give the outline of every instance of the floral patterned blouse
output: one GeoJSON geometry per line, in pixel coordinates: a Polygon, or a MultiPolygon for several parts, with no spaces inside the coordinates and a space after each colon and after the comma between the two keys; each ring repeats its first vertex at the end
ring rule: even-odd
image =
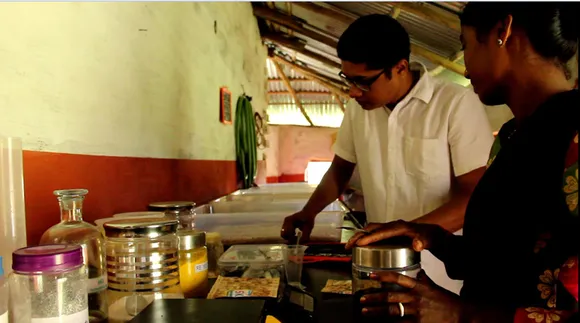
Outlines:
{"type": "Polygon", "coordinates": [[[515,309],[514,323],[544,323],[575,321],[572,317],[578,315],[578,222],[578,112],[580,108],[577,90],[555,95],[532,115],[516,126],[515,120],[511,120],[502,127],[491,150],[488,168],[474,192],[466,212],[462,250],[457,251],[468,255],[455,263],[447,265],[448,271],[461,273],[457,278],[464,278],[464,287],[461,293],[462,297],[481,303],[515,309]]]}

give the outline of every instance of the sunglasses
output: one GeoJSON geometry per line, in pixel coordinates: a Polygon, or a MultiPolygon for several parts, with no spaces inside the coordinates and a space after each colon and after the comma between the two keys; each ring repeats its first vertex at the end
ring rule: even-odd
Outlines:
{"type": "Polygon", "coordinates": [[[350,86],[354,86],[356,87],[362,91],[366,92],[370,91],[372,85],[384,72],[385,74],[385,70],[382,70],[380,73],[375,76],[363,79],[356,79],[347,77],[342,71],[338,74],[345,83],[350,87],[350,86]]]}

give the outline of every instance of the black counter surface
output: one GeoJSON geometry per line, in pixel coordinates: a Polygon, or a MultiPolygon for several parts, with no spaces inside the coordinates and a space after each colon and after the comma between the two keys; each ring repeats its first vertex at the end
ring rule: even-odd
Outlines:
{"type": "Polygon", "coordinates": [[[242,300],[224,299],[209,300],[205,299],[165,299],[161,300],[156,300],[130,322],[133,323],[175,323],[173,322],[183,323],[261,323],[265,301],[261,300],[254,300],[246,299],[242,300]]]}
{"type": "MultiPolygon", "coordinates": [[[[284,323],[307,323],[303,316],[297,314],[295,308],[279,308],[273,309],[262,300],[240,299],[224,299],[216,300],[194,299],[186,299],[184,300],[156,300],[141,313],[133,319],[130,323],[163,323],[167,322],[190,323],[261,323],[267,314],[272,314],[284,323]]],[[[352,318],[352,296],[324,294],[321,291],[328,279],[343,280],[351,279],[351,263],[316,263],[304,265],[302,282],[309,293],[313,295],[316,300],[314,318],[309,322],[324,323],[349,323],[354,322],[352,318]]]]}

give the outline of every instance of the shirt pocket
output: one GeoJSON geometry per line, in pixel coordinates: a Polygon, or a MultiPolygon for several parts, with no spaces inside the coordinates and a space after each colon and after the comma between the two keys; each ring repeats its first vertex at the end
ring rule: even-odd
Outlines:
{"type": "Polygon", "coordinates": [[[427,180],[449,175],[450,166],[448,161],[449,159],[449,153],[446,144],[437,138],[424,138],[404,137],[403,160],[405,172],[410,175],[427,180]]]}

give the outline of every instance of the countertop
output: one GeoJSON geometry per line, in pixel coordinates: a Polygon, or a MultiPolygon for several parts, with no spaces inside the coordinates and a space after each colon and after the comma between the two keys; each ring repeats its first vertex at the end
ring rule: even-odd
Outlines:
{"type": "MultiPolygon", "coordinates": [[[[218,323],[218,321],[212,320],[207,316],[200,320],[201,312],[215,312],[212,308],[220,309],[224,312],[230,312],[225,316],[220,316],[219,323],[241,323],[260,322],[252,316],[258,306],[264,305],[266,312],[270,312],[267,304],[260,300],[234,300],[230,299],[224,300],[184,299],[186,300],[165,300],[161,302],[154,302],[133,320],[131,322],[139,323],[176,322],[175,318],[184,318],[181,322],[204,323],[218,323]],[[201,311],[194,307],[203,307],[201,311]],[[199,318],[193,319],[194,314],[199,318]],[[209,306],[210,303],[217,306],[209,306]]],[[[352,323],[352,297],[347,295],[339,295],[323,294],[321,291],[328,279],[343,280],[351,280],[351,263],[331,263],[323,263],[305,264],[302,281],[307,291],[316,299],[315,308],[315,316],[312,322],[323,323],[352,323]]],[[[284,323],[306,323],[302,318],[294,318],[293,311],[289,309],[286,314],[281,310],[279,318],[284,323]]]]}

